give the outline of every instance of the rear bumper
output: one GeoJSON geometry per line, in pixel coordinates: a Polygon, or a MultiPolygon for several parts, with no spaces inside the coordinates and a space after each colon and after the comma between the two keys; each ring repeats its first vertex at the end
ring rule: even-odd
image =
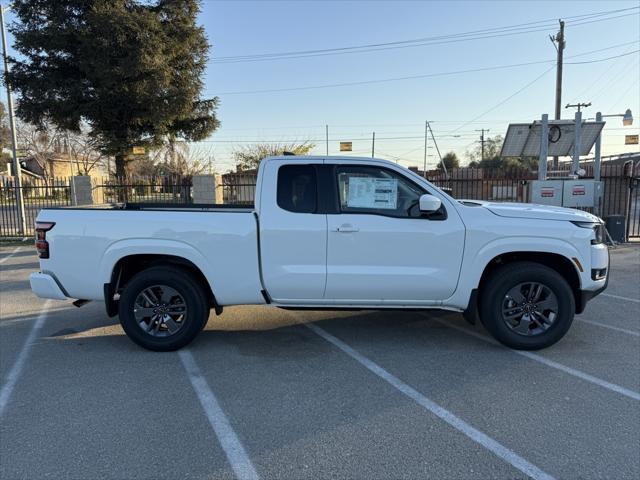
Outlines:
{"type": "Polygon", "coordinates": [[[41,298],[47,298],[51,299],[64,300],[68,298],[65,294],[63,290],[54,277],[48,274],[40,272],[30,274],[30,285],[34,294],[41,298]]]}

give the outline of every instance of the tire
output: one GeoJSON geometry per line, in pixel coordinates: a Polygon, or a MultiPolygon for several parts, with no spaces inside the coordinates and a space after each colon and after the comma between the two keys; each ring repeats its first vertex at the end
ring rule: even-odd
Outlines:
{"type": "Polygon", "coordinates": [[[511,348],[522,350],[538,350],[554,344],[564,336],[570,327],[575,313],[575,301],[573,292],[567,281],[556,271],[541,264],[523,261],[508,264],[495,271],[489,279],[481,294],[480,305],[480,318],[486,329],[501,343],[511,348]]]}
{"type": "Polygon", "coordinates": [[[208,320],[209,308],[206,295],[201,285],[187,271],[171,266],[155,266],[136,274],[126,285],[119,301],[119,320],[126,334],[135,343],[147,349],[155,351],[174,351],[190,343],[202,329],[208,320]]]}

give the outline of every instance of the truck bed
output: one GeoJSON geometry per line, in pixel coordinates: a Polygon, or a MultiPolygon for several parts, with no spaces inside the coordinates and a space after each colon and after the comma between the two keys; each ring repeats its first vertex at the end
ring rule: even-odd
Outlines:
{"type": "Polygon", "coordinates": [[[55,223],[46,236],[50,246],[50,258],[41,260],[41,270],[54,273],[70,298],[102,299],[104,295],[104,284],[110,282],[114,266],[123,257],[133,255],[173,255],[191,261],[215,287],[216,298],[220,304],[264,303],[259,275],[257,219],[252,208],[189,204],[120,204],[106,205],[99,208],[45,208],[38,214],[38,221],[55,223]]]}

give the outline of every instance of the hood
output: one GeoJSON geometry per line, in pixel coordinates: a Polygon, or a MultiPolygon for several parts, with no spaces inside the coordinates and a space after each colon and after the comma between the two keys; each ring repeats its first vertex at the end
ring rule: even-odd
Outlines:
{"type": "Polygon", "coordinates": [[[580,210],[569,208],[537,204],[523,203],[493,202],[474,200],[459,200],[463,205],[472,206],[474,204],[484,207],[496,215],[504,217],[532,219],[595,222],[602,222],[597,216],[580,210]]]}

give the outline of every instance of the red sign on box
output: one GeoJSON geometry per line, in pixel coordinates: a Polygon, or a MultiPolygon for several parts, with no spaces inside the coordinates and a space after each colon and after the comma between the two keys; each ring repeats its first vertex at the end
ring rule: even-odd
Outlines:
{"type": "Polygon", "coordinates": [[[577,185],[573,187],[572,191],[572,195],[586,195],[585,186],[581,185],[577,185]]]}
{"type": "Polygon", "coordinates": [[[541,191],[541,197],[554,197],[555,191],[555,189],[553,188],[542,188],[541,191]]]}

